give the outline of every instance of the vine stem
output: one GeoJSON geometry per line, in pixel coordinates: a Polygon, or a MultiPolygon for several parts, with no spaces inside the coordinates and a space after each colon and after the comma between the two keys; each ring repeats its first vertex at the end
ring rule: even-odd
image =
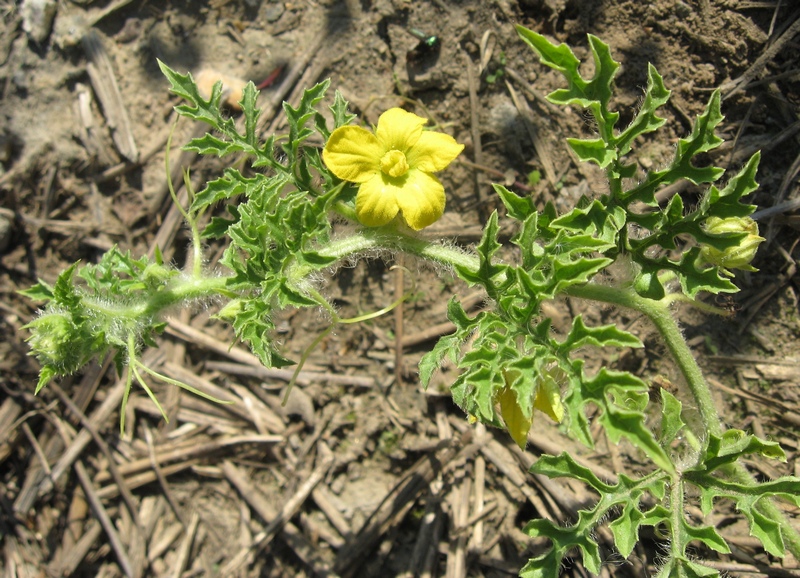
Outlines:
{"type": "MultiPolygon", "coordinates": [[[[668,348],[681,371],[701,414],[707,433],[721,437],[724,429],[708,386],[694,356],[685,341],[678,325],[669,308],[670,300],[656,301],[642,297],[631,290],[590,283],[585,285],[569,287],[566,291],[568,295],[612,304],[642,312],[652,321],[661,334],[668,348]]],[[[771,500],[763,500],[760,505],[761,512],[780,523],[783,537],[786,541],[787,548],[796,559],[800,553],[800,535],[782,511],[771,500]]],[[[737,462],[724,470],[733,480],[742,483],[753,483],[753,477],[741,463],[737,462]]]]}
{"type": "MultiPolygon", "coordinates": [[[[347,237],[333,241],[318,251],[320,255],[340,260],[360,254],[384,251],[402,251],[444,265],[469,269],[477,272],[479,267],[478,257],[461,249],[411,235],[390,224],[382,227],[364,228],[347,237]]],[[[287,277],[299,284],[306,276],[313,272],[312,266],[304,265],[297,265],[287,270],[287,277]]]]}
{"type": "Polygon", "coordinates": [[[654,324],[659,331],[679,368],[700,411],[706,431],[710,434],[720,436],[724,431],[709,388],[692,352],[688,346],[667,304],[640,296],[630,289],[621,289],[610,286],[590,283],[582,286],[573,286],[567,289],[566,293],[571,296],[609,303],[639,311],[647,316],[654,324]]]}

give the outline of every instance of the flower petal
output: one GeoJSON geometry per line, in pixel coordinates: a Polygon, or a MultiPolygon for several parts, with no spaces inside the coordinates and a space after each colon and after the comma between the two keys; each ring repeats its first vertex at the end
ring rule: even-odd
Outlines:
{"type": "Polygon", "coordinates": [[[409,166],[429,173],[443,170],[463,151],[464,145],[457,143],[455,139],[449,135],[437,132],[423,131],[420,137],[406,155],[409,166]]]}
{"type": "Polygon", "coordinates": [[[501,415],[508,431],[512,438],[520,448],[524,450],[527,442],[527,436],[533,422],[533,413],[530,417],[526,417],[519,405],[517,394],[511,387],[505,386],[499,392],[495,394],[495,401],[500,404],[501,415]]]}
{"type": "Polygon", "coordinates": [[[439,219],[444,211],[446,200],[444,188],[437,178],[421,171],[412,169],[407,175],[405,182],[396,194],[396,201],[407,224],[414,230],[419,230],[430,225],[439,219]]]}
{"type": "Polygon", "coordinates": [[[422,134],[422,127],[428,120],[399,108],[390,108],[380,116],[375,133],[377,138],[384,147],[386,151],[394,149],[407,152],[416,144],[422,134]]]}
{"type": "Polygon", "coordinates": [[[548,372],[538,385],[535,396],[534,407],[539,410],[545,413],[555,421],[560,423],[564,417],[564,407],[561,398],[560,387],[553,377],[548,372]]]}
{"type": "Polygon", "coordinates": [[[363,183],[373,177],[380,169],[380,160],[385,151],[374,134],[364,128],[353,126],[344,126],[333,131],[323,151],[323,160],[330,171],[342,180],[359,183],[363,183]]]}
{"type": "Polygon", "coordinates": [[[361,223],[371,227],[384,225],[390,222],[399,212],[397,197],[400,188],[392,183],[395,179],[388,179],[383,173],[379,173],[360,185],[356,198],[356,216],[361,223]]]}

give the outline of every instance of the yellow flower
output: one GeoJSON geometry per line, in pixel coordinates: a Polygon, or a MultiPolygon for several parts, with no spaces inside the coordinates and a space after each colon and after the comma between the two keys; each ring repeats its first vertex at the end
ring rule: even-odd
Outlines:
{"type": "Polygon", "coordinates": [[[330,171],[340,179],[360,184],[356,198],[356,216],[366,226],[386,225],[400,213],[407,224],[414,230],[419,230],[437,221],[443,215],[445,204],[444,187],[432,173],[443,170],[458,156],[464,147],[447,134],[423,131],[425,119],[399,108],[392,108],[382,113],[374,133],[357,126],[344,126],[333,131],[323,151],[323,159],[330,171]]]}
{"type": "MultiPolygon", "coordinates": [[[[534,417],[532,410],[530,416],[526,417],[520,405],[516,391],[509,386],[518,376],[518,370],[509,370],[504,372],[506,384],[502,389],[495,393],[494,400],[499,404],[502,418],[510,435],[521,449],[525,449],[528,432],[532,426],[534,417]]],[[[543,412],[557,422],[561,422],[564,416],[564,411],[558,381],[565,377],[562,371],[558,368],[554,368],[536,380],[533,408],[543,412]]]]}

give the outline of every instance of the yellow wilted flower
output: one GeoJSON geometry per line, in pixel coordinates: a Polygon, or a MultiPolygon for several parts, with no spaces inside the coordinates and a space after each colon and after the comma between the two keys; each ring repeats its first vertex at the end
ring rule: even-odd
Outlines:
{"type": "Polygon", "coordinates": [[[356,198],[356,216],[366,226],[386,225],[400,213],[410,228],[419,230],[437,221],[443,215],[445,204],[444,187],[432,173],[443,170],[458,156],[464,147],[449,135],[422,130],[425,119],[399,108],[392,108],[382,113],[374,133],[357,126],[344,126],[333,131],[323,151],[323,159],[330,171],[340,179],[360,184],[356,198]]]}
{"type": "MultiPolygon", "coordinates": [[[[516,370],[510,370],[503,373],[507,384],[495,394],[495,403],[499,403],[501,415],[509,433],[520,448],[524,450],[527,442],[527,435],[533,423],[533,411],[529,417],[525,416],[520,406],[516,391],[511,388],[509,384],[514,381],[516,370]]],[[[555,368],[551,371],[546,372],[536,381],[533,408],[543,412],[557,422],[561,421],[565,415],[559,386],[557,381],[564,377],[563,373],[559,368],[555,368]]]]}

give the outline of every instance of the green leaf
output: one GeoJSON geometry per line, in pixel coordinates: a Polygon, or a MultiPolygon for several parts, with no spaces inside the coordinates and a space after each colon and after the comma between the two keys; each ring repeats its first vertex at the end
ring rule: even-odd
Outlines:
{"type": "Polygon", "coordinates": [[[733,178],[732,177],[722,191],[712,186],[701,201],[697,209],[697,214],[707,217],[712,215],[720,218],[739,217],[749,216],[755,210],[757,206],[741,203],[741,198],[755,191],[759,187],[755,179],[760,159],[760,152],[756,152],[733,178]]]}
{"type": "Polygon", "coordinates": [[[558,456],[553,456],[545,454],[541,456],[533,464],[530,469],[531,473],[543,475],[553,478],[564,477],[572,478],[583,482],[592,487],[601,494],[607,494],[611,493],[615,490],[615,486],[610,485],[601,481],[591,470],[577,463],[571,455],[567,452],[563,452],[558,456]]]}
{"type": "Polygon", "coordinates": [[[536,210],[531,197],[520,197],[502,185],[498,184],[492,184],[493,188],[498,195],[505,206],[509,216],[519,221],[524,221],[529,217],[536,214],[536,210]]]}
{"type": "Polygon", "coordinates": [[[558,258],[554,260],[553,267],[553,279],[555,282],[554,294],[560,293],[569,286],[583,284],[591,280],[593,276],[603,270],[609,265],[613,263],[613,259],[601,257],[595,258],[590,258],[587,257],[573,260],[558,258]]]}
{"type": "MultiPolygon", "coordinates": [[[[617,444],[623,436],[647,454],[650,459],[666,472],[675,472],[675,467],[668,455],[658,443],[650,429],[646,426],[644,414],[635,402],[638,394],[646,395],[647,387],[640,379],[627,372],[618,372],[603,368],[592,378],[583,378],[583,392],[576,400],[581,406],[591,400],[603,410],[599,418],[610,440],[617,444]]],[[[574,403],[567,403],[568,407],[574,403]]]]}
{"type": "Polygon", "coordinates": [[[80,304],[80,296],[74,287],[72,279],[78,265],[77,261],[61,273],[58,277],[53,288],[53,300],[60,305],[69,308],[77,308],[80,304]]]}
{"type": "Polygon", "coordinates": [[[239,103],[243,111],[245,132],[243,136],[248,144],[256,150],[259,145],[259,136],[257,133],[258,121],[261,114],[261,110],[257,105],[258,91],[251,80],[244,87],[241,101],[239,103]]]}
{"type": "Polygon", "coordinates": [[[554,549],[550,549],[543,555],[529,560],[521,570],[519,576],[522,578],[551,578],[559,575],[562,565],[562,558],[554,549]]]}
{"type": "Polygon", "coordinates": [[[432,350],[423,355],[419,363],[419,373],[420,381],[424,389],[427,389],[431,378],[434,372],[439,368],[446,357],[450,357],[454,361],[459,352],[462,341],[457,335],[448,335],[440,338],[432,350]]]}
{"type": "Polygon", "coordinates": [[[516,29],[521,38],[533,48],[539,55],[542,63],[562,73],[568,84],[568,88],[556,90],[546,97],[555,104],[574,105],[590,109],[597,122],[601,140],[611,146],[615,141],[613,130],[619,117],[619,113],[608,111],[608,105],[611,97],[613,81],[620,64],[612,59],[608,45],[591,34],[587,35],[595,67],[594,76],[588,81],[582,78],[578,70],[580,62],[571,49],[563,43],[556,46],[537,33],[518,25],[516,29]]]}
{"type": "Polygon", "coordinates": [[[316,110],[315,106],[321,101],[330,85],[330,80],[326,79],[310,89],[305,90],[297,108],[292,107],[288,102],[283,101],[283,108],[287,116],[290,131],[289,138],[289,147],[292,155],[296,154],[298,148],[302,142],[314,133],[312,129],[305,126],[308,122],[314,118],[316,114],[316,110]]]}
{"type": "Polygon", "coordinates": [[[551,539],[553,546],[550,552],[529,562],[531,571],[545,571],[558,564],[571,549],[577,547],[582,550],[584,561],[596,565],[600,561],[594,558],[594,550],[586,541],[594,532],[596,527],[621,506],[621,512],[610,525],[617,546],[623,557],[629,556],[638,538],[638,528],[644,523],[659,524],[669,519],[669,511],[660,506],[644,515],[639,508],[642,495],[648,492],[659,499],[663,498],[667,475],[660,471],[638,479],[633,479],[621,474],[617,483],[613,485],[600,481],[591,470],[578,464],[567,452],[556,457],[545,455],[539,458],[531,468],[531,472],[553,478],[568,477],[587,483],[600,495],[600,499],[592,508],[578,511],[578,520],[574,525],[564,528],[544,520],[534,520],[527,525],[525,531],[532,536],[545,536],[551,539]]]}
{"type": "Polygon", "coordinates": [[[643,202],[651,206],[657,206],[654,195],[655,191],[662,185],[673,183],[681,179],[686,179],[695,184],[712,183],[719,179],[725,171],[721,168],[713,167],[696,167],[691,160],[698,154],[712,150],[720,145],[722,141],[715,133],[715,129],[723,119],[720,109],[720,94],[717,90],[712,95],[704,111],[695,122],[690,136],[679,140],[673,160],[667,168],[661,170],[648,172],[645,179],[637,186],[623,194],[622,199],[628,204],[636,201],[643,202]]]}
{"type": "Polygon", "coordinates": [[[224,171],[223,176],[208,182],[204,188],[196,194],[194,199],[190,208],[191,212],[197,212],[221,200],[228,199],[245,194],[249,187],[254,187],[259,178],[246,179],[239,171],[233,168],[229,168],[224,171]]]}
{"type": "Polygon", "coordinates": [[[592,139],[584,139],[568,138],[567,142],[571,148],[582,162],[593,162],[601,168],[606,168],[618,158],[616,151],[609,148],[607,144],[602,138],[592,139]]]}
{"type": "Polygon", "coordinates": [[[697,118],[690,136],[679,140],[676,153],[677,166],[680,170],[678,177],[687,179],[696,184],[706,183],[715,181],[725,173],[723,169],[715,167],[698,168],[691,164],[691,159],[698,154],[707,152],[720,146],[723,140],[715,134],[715,129],[723,119],[720,106],[721,98],[719,90],[714,90],[704,112],[697,118]]]}
{"type": "Polygon", "coordinates": [[[160,69],[171,85],[170,90],[175,94],[189,101],[190,105],[179,105],[176,109],[183,115],[193,119],[218,127],[220,118],[219,109],[222,91],[222,83],[218,82],[214,84],[210,97],[207,101],[201,95],[191,74],[182,75],[174,71],[161,61],[157,60],[160,69]]]}
{"type": "Polygon", "coordinates": [[[635,546],[639,539],[639,527],[644,516],[633,501],[629,501],[624,504],[623,509],[618,518],[608,524],[614,538],[615,545],[622,557],[626,559],[630,556],[635,546]]]}
{"type": "Polygon", "coordinates": [[[493,264],[492,258],[502,245],[498,242],[497,238],[499,230],[498,223],[498,216],[495,210],[491,215],[484,228],[482,238],[476,249],[479,259],[479,269],[476,273],[465,267],[456,265],[456,270],[461,278],[471,285],[478,284],[483,285],[494,299],[498,295],[491,295],[492,290],[495,286],[494,281],[495,276],[505,271],[505,267],[493,264]]]}
{"type": "Polygon", "coordinates": [[[751,535],[759,539],[767,552],[778,558],[783,558],[785,554],[785,547],[781,527],[779,522],[763,514],[755,507],[743,511],[750,525],[751,535]]]}
{"type": "Polygon", "coordinates": [[[48,301],[54,298],[53,289],[49,284],[39,279],[38,282],[29,288],[17,291],[19,294],[33,300],[40,301],[48,301]]]}
{"type": "Polygon", "coordinates": [[[34,394],[36,395],[54,378],[58,375],[58,371],[52,366],[48,365],[44,365],[40,370],[38,379],[34,394]]]}
{"type": "Polygon", "coordinates": [[[682,517],[683,525],[683,530],[686,534],[687,538],[686,543],[690,540],[696,540],[702,542],[711,549],[724,554],[730,553],[730,549],[727,543],[721,535],[711,526],[693,526],[689,524],[682,517]]]}
{"type": "MultiPolygon", "coordinates": [[[[344,98],[341,93],[337,90],[334,96],[334,101],[330,108],[333,115],[334,125],[334,129],[351,124],[356,117],[357,116],[348,112],[349,103],[344,98]]],[[[327,139],[328,134],[322,134],[327,139]]]]}
{"type": "MultiPolygon", "coordinates": [[[[579,59],[575,56],[571,48],[563,43],[557,46],[551,43],[543,36],[518,24],[516,29],[521,38],[533,48],[538,54],[542,63],[549,67],[561,72],[569,82],[573,82],[580,83],[583,87],[586,84],[580,76],[578,70],[580,63],[579,59]]],[[[559,104],[569,104],[569,102],[556,102],[559,104]]]]}
{"type": "Polygon", "coordinates": [[[630,151],[634,139],[641,135],[655,131],[667,121],[663,118],[656,115],[656,111],[667,103],[671,94],[664,85],[663,80],[653,65],[648,62],[648,82],[643,103],[633,121],[617,138],[616,142],[620,157],[630,151]]]}
{"type": "Polygon", "coordinates": [[[243,151],[242,147],[212,135],[207,134],[201,137],[191,139],[183,148],[187,150],[195,151],[199,154],[204,155],[215,155],[221,157],[236,152],[243,151]]]}
{"type": "Polygon", "coordinates": [[[578,315],[574,318],[572,327],[566,339],[561,345],[562,351],[568,352],[586,345],[593,345],[599,347],[625,347],[640,348],[644,346],[639,339],[633,335],[625,331],[618,329],[616,325],[607,325],[598,327],[590,328],[585,325],[581,315],[578,315]]]}
{"type": "Polygon", "coordinates": [[[543,537],[549,538],[553,543],[552,552],[531,560],[520,575],[541,576],[557,576],[561,561],[568,551],[577,547],[581,553],[584,566],[591,573],[596,574],[600,572],[601,563],[598,544],[591,538],[588,529],[591,525],[592,520],[586,515],[585,511],[581,511],[579,520],[575,526],[564,528],[548,520],[540,519],[530,521],[525,527],[523,531],[532,538],[543,537]],[[539,574],[530,572],[552,572],[549,574],[539,574]]]}
{"type": "Polygon", "coordinates": [[[776,442],[762,440],[741,430],[733,429],[724,432],[721,436],[709,435],[704,454],[698,465],[692,471],[701,471],[711,472],[724,465],[734,462],[743,456],[755,454],[785,462],[786,456],[780,445],[776,442]]]}
{"type": "Polygon", "coordinates": [[[676,438],[678,434],[683,428],[685,424],[682,418],[682,404],[678,399],[665,389],[661,388],[662,408],[661,433],[660,442],[664,447],[668,447],[676,438]]]}
{"type": "Polygon", "coordinates": [[[568,213],[557,218],[549,224],[552,229],[564,229],[582,235],[594,235],[606,244],[593,249],[601,251],[603,247],[611,248],[617,245],[619,231],[626,225],[627,217],[625,209],[619,206],[612,208],[608,207],[605,202],[599,199],[595,199],[586,205],[577,207],[568,213]]]}

